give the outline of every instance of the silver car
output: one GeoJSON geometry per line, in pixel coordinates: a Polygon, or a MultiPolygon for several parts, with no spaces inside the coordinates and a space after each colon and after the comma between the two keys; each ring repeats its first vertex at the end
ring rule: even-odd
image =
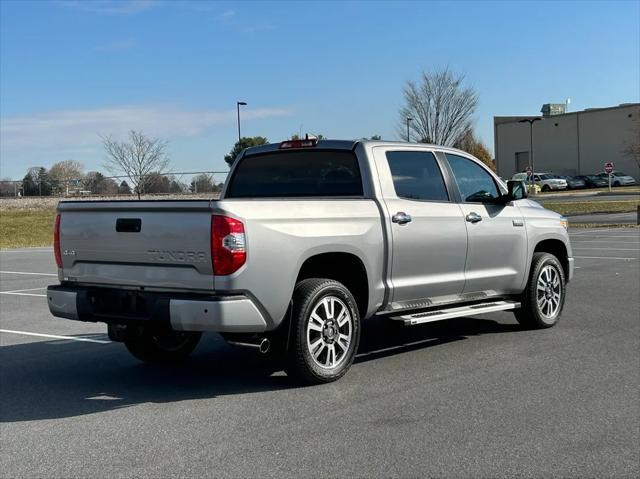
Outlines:
{"type": "MultiPolygon", "coordinates": [[[[535,173],[533,176],[534,183],[540,187],[542,192],[546,192],[554,190],[563,190],[567,189],[568,185],[566,180],[555,175],[547,173],[535,173]]],[[[527,173],[518,173],[512,176],[512,180],[528,181],[527,173]]]]}
{"type": "MultiPolygon", "coordinates": [[[[636,180],[632,177],[622,172],[618,171],[611,172],[611,186],[617,187],[622,186],[631,186],[636,184],[636,180]]],[[[596,176],[604,179],[608,181],[608,173],[601,173],[596,176]]]]}

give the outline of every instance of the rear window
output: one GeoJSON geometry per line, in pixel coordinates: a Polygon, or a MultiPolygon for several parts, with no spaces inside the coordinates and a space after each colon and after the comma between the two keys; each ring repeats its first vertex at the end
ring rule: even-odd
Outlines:
{"type": "Polygon", "coordinates": [[[252,155],[242,158],[235,171],[226,194],[226,198],[311,197],[359,197],[363,195],[362,181],[357,159],[353,151],[305,150],[293,150],[257,155],[252,155]]]}

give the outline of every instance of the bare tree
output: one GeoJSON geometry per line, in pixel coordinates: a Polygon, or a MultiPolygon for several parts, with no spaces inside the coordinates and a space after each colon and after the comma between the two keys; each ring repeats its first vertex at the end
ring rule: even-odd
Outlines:
{"type": "Polygon", "coordinates": [[[463,137],[472,127],[472,116],[475,111],[478,100],[477,94],[473,88],[463,86],[464,76],[452,73],[449,69],[435,72],[423,72],[419,85],[412,81],[407,81],[404,90],[404,98],[405,104],[400,111],[400,122],[398,126],[398,134],[403,138],[406,134],[407,122],[414,136],[421,142],[430,143],[446,146],[452,146],[463,137]]]}
{"type": "Polygon", "coordinates": [[[455,144],[455,148],[462,150],[476,157],[484,163],[495,172],[496,168],[495,163],[491,156],[491,154],[485,144],[476,136],[472,130],[468,130],[455,144]]]}
{"type": "Polygon", "coordinates": [[[217,185],[215,184],[213,175],[203,173],[198,175],[193,178],[190,185],[189,190],[194,193],[202,193],[217,192],[217,185]]]}
{"type": "Polygon", "coordinates": [[[141,132],[130,130],[128,141],[119,142],[110,136],[101,137],[107,154],[107,160],[103,166],[113,174],[124,173],[130,180],[139,199],[145,191],[146,178],[153,173],[158,174],[166,172],[169,164],[169,158],[166,150],[167,142],[160,139],[148,137],[141,132]]]}
{"type": "Polygon", "coordinates": [[[69,187],[72,181],[77,181],[78,183],[82,180],[84,167],[80,162],[73,160],[66,160],[54,164],[49,171],[49,177],[57,193],[60,194],[64,193],[67,197],[69,193],[69,187]]]}

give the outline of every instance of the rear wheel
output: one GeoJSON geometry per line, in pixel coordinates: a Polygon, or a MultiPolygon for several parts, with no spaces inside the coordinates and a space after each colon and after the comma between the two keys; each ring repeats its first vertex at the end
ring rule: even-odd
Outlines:
{"type": "Polygon", "coordinates": [[[545,192],[551,191],[550,190],[550,189],[549,185],[543,185],[542,187],[542,191],[545,192]]]}
{"type": "Polygon", "coordinates": [[[318,384],[337,380],[347,372],[353,362],[359,341],[360,333],[360,320],[355,300],[349,290],[342,284],[334,280],[313,278],[301,281],[294,290],[291,319],[291,333],[286,370],[289,375],[307,384],[318,384]]]}
{"type": "Polygon", "coordinates": [[[521,308],[513,311],[519,323],[528,328],[547,328],[556,324],[563,309],[565,298],[565,278],[562,266],[556,257],[548,253],[534,253],[528,283],[525,290],[521,296],[521,308]]]}
{"type": "Polygon", "coordinates": [[[127,338],[124,341],[126,347],[133,356],[145,362],[154,363],[165,363],[178,362],[186,359],[193,351],[196,347],[201,337],[201,333],[197,332],[187,332],[168,330],[153,330],[149,328],[145,328],[137,334],[127,338]]]}
{"type": "Polygon", "coordinates": [[[620,185],[621,184],[617,181],[613,183],[614,188],[615,187],[619,187],[620,185]]]}

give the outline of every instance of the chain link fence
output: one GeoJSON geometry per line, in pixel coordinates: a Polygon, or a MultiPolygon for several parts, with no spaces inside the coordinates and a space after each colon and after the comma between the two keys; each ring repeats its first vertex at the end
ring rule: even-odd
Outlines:
{"type": "Polygon", "coordinates": [[[82,177],[65,180],[54,180],[45,175],[41,178],[26,177],[22,180],[0,180],[0,197],[9,198],[32,197],[65,197],[120,196],[124,197],[142,195],[147,196],[151,195],[168,196],[208,195],[215,196],[219,193],[227,177],[228,171],[201,171],[199,172],[185,172],[155,173],[147,175],[136,185],[126,176],[105,176],[100,173],[92,172],[82,177]]]}

